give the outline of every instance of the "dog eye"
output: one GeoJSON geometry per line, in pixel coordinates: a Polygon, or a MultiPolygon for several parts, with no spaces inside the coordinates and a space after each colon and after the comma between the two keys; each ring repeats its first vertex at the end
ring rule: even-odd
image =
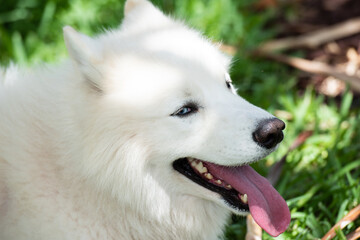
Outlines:
{"type": "Polygon", "coordinates": [[[233,90],[232,81],[229,75],[229,74],[226,73],[225,76],[225,82],[228,89],[233,90]]]}
{"type": "Polygon", "coordinates": [[[180,109],[176,114],[176,115],[181,116],[186,115],[192,112],[193,111],[192,108],[188,107],[184,107],[180,109]]]}
{"type": "Polygon", "coordinates": [[[184,117],[191,115],[197,112],[198,110],[198,108],[196,104],[192,103],[191,103],[189,104],[188,104],[182,107],[172,114],[171,115],[171,116],[184,117]]]}
{"type": "Polygon", "coordinates": [[[232,89],[232,85],[231,82],[227,81],[226,80],[226,84],[227,88],[231,90],[232,89]]]}

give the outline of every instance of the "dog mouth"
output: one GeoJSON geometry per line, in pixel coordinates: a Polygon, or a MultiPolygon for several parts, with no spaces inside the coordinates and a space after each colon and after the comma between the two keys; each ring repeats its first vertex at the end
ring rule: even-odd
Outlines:
{"type": "Polygon", "coordinates": [[[273,236],[277,236],[286,230],[290,222],[290,213],[287,205],[285,201],[266,179],[259,174],[249,166],[245,165],[239,166],[225,166],[212,163],[189,157],[179,159],[173,162],[173,168],[194,182],[203,187],[220,195],[228,206],[238,213],[245,213],[250,212],[257,223],[267,232],[273,236]]]}
{"type": "Polygon", "coordinates": [[[247,203],[247,195],[240,193],[236,190],[228,183],[222,179],[214,176],[213,174],[209,172],[207,167],[207,163],[197,159],[191,158],[182,158],[175,161],[173,164],[174,169],[181,173],[194,182],[208,189],[221,195],[222,197],[229,206],[238,211],[246,213],[249,212],[249,207],[247,203]]]}

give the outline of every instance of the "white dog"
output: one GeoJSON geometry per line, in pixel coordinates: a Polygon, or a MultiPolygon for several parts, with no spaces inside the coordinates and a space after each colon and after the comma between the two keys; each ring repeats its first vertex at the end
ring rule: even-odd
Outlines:
{"type": "Polygon", "coordinates": [[[247,165],[258,160],[274,150],[283,137],[284,123],[236,95],[228,74],[230,60],[208,41],[196,32],[166,16],[145,0],[128,0],[125,7],[125,18],[120,28],[92,38],[79,33],[69,27],[64,27],[64,36],[70,59],[57,66],[38,69],[20,70],[13,66],[6,70],[0,70],[0,240],[113,239],[221,239],[223,229],[231,212],[245,215],[250,211],[257,223],[271,235],[278,235],[286,229],[291,218],[286,203],[268,182],[247,165]]]}

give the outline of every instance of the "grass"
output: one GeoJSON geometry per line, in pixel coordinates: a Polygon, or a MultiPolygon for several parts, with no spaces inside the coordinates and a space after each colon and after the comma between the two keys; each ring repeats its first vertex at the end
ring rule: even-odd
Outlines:
{"type": "MultiPolygon", "coordinates": [[[[276,28],[265,25],[278,14],[274,8],[264,12],[254,12],[252,7],[253,0],[184,0],[180,1],[170,0],[154,0],[153,2],[166,12],[186,20],[192,26],[200,30],[211,39],[236,46],[240,49],[235,57],[232,75],[241,95],[253,103],[275,113],[281,110],[286,119],[285,140],[278,150],[265,160],[258,163],[254,167],[265,176],[269,167],[281,158],[298,135],[305,130],[313,130],[313,135],[300,147],[291,152],[287,158],[282,175],[276,187],[287,201],[292,213],[292,221],[288,230],[277,239],[319,239],[351,209],[360,203],[360,113],[355,103],[358,102],[350,91],[345,92],[340,102],[314,93],[311,86],[303,93],[296,88],[296,72],[280,64],[266,60],[249,58],[248,53],[261,42],[274,36],[276,28]]],[[[34,64],[41,61],[54,62],[58,61],[66,56],[61,30],[64,25],[71,25],[83,32],[91,35],[103,31],[104,28],[117,27],[123,15],[123,1],[116,0],[97,0],[89,1],[81,0],[65,1],[15,0],[3,2],[0,7],[0,63],[5,66],[11,61],[22,64],[34,64]]],[[[244,218],[234,216],[226,231],[226,239],[244,239],[246,227],[244,218]]],[[[336,239],[341,239],[360,225],[358,220],[337,233],[336,239]]],[[[263,239],[274,239],[264,232],[263,239]]]]}

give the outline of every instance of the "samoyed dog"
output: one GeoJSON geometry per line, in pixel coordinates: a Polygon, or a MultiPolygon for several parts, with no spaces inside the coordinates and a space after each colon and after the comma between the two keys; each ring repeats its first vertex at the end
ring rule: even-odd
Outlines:
{"type": "Polygon", "coordinates": [[[283,138],[284,123],[263,110],[252,105],[237,95],[228,73],[231,60],[197,32],[166,16],[146,0],[127,0],[125,7],[125,17],[119,29],[108,31],[94,38],[79,33],[70,27],[64,27],[64,36],[70,59],[58,65],[21,70],[14,66],[0,72],[0,240],[129,239],[219,239],[231,213],[244,215],[250,212],[257,223],[271,235],[276,236],[286,230],[291,216],[285,201],[269,183],[248,165],[264,157],[274,150],[283,138]]]}

